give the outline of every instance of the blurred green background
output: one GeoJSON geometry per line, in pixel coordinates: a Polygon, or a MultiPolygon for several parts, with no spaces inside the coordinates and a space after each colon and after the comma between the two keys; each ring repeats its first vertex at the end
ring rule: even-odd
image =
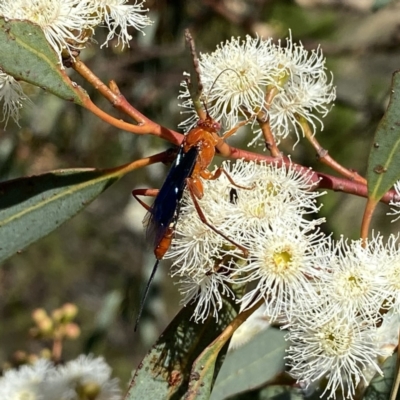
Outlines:
{"type": "MultiPolygon", "coordinates": [[[[259,35],[277,40],[286,38],[291,30],[294,41],[300,41],[309,50],[321,45],[337,89],[337,102],[324,122],[326,128],[317,134],[320,142],[339,162],[364,174],[374,131],[387,105],[392,74],[400,65],[400,32],[398,28],[400,9],[398,1],[260,0],[175,0],[146,1],[155,25],[146,29],[146,35],[135,33],[130,48],[118,49],[111,45],[100,50],[96,43],[81,53],[82,60],[105,82],[113,79],[130,102],[149,118],[175,130],[182,119],[177,99],[183,71],[188,70],[190,59],[184,44],[184,28],[190,28],[199,51],[213,51],[217,44],[234,36],[259,35]]],[[[154,262],[152,248],[145,243],[142,220],[146,212],[131,198],[131,189],[138,187],[160,188],[167,171],[167,166],[154,165],[147,169],[131,173],[109,189],[81,213],[54,232],[6,261],[0,271],[0,362],[8,361],[17,349],[35,353],[41,348],[39,343],[29,339],[28,330],[32,324],[30,314],[35,308],[42,307],[49,311],[67,302],[74,302],[79,308],[78,321],[83,329],[79,340],[66,343],[63,356],[67,360],[88,352],[104,356],[122,382],[123,387],[147,350],[179,309],[179,299],[168,271],[168,262],[162,262],[148,299],[138,333],[132,331],[141,293],[154,262]]],[[[169,144],[153,137],[137,136],[117,130],[79,107],[61,100],[36,88],[25,87],[33,103],[24,108],[19,127],[11,120],[6,129],[0,131],[0,181],[56,169],[75,167],[113,167],[169,148],[169,144]]],[[[365,199],[333,192],[323,197],[321,214],[328,219],[323,229],[335,237],[358,238],[365,199]]],[[[294,139],[282,142],[282,150],[293,155],[294,161],[324,172],[333,173],[316,161],[315,151],[304,141],[292,151],[294,139]]],[[[117,117],[122,117],[73,71],[69,71],[71,78],[84,87],[97,105],[117,117]]],[[[374,229],[394,233],[399,227],[384,216],[388,208],[382,205],[374,221],[374,229]]],[[[103,44],[105,31],[98,30],[96,40],[103,44]]],[[[246,139],[237,138],[234,145],[245,147],[246,139]]]]}

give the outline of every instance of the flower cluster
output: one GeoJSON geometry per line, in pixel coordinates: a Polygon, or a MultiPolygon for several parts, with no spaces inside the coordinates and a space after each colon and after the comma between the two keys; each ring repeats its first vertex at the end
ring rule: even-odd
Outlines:
{"type": "Polygon", "coordinates": [[[377,235],[365,244],[361,239],[349,242],[343,239],[331,244],[324,263],[320,265],[320,274],[311,283],[317,288],[311,296],[302,296],[295,306],[293,317],[287,325],[288,330],[287,339],[291,344],[287,358],[291,373],[300,382],[307,385],[322,377],[326,377],[327,383],[324,393],[328,393],[328,398],[335,397],[338,390],[347,398],[354,398],[355,389],[360,382],[367,383],[373,372],[383,374],[378,364],[379,357],[387,357],[393,349],[393,342],[397,343],[397,338],[385,336],[382,331],[382,319],[386,320],[385,331],[398,328],[397,310],[399,289],[395,287],[395,278],[392,274],[400,262],[400,257],[392,251],[398,238],[391,237],[385,246],[382,237],[377,235]]]}
{"type": "Polygon", "coordinates": [[[95,358],[88,356],[81,355],[75,360],[69,362],[62,366],[57,367],[47,360],[40,359],[32,365],[25,365],[19,368],[6,371],[3,377],[0,378],[0,397],[2,400],[25,399],[58,400],[76,400],[84,398],[88,398],[96,400],[118,400],[122,398],[118,384],[118,379],[111,379],[111,369],[101,357],[95,358]]]}
{"type": "MultiPolygon", "coordinates": [[[[247,36],[245,40],[234,38],[220,45],[212,54],[200,54],[199,65],[208,111],[227,130],[234,129],[242,120],[254,124],[256,117],[263,119],[267,116],[271,130],[277,141],[288,136],[289,132],[294,130],[298,141],[304,130],[299,120],[303,119],[309,123],[315,134],[317,121],[323,127],[321,119],[312,113],[315,111],[323,117],[331,110],[329,105],[335,98],[335,88],[326,73],[325,60],[319,48],[310,53],[300,44],[294,44],[290,36],[284,48],[280,43],[274,44],[271,39],[267,40],[247,36]]],[[[179,125],[186,130],[194,126],[197,118],[186,82],[183,82],[180,97],[182,105],[191,116],[179,125]]],[[[254,129],[254,137],[249,145],[256,143],[262,136],[262,129],[254,129]]]]}
{"type": "Polygon", "coordinates": [[[217,180],[204,180],[204,196],[198,201],[208,221],[218,232],[210,228],[201,221],[190,197],[185,193],[173,243],[165,257],[173,260],[171,275],[177,277],[184,304],[195,303],[193,319],[201,323],[211,314],[217,319],[225,297],[231,297],[241,304],[241,310],[246,310],[261,303],[263,317],[259,316],[240,331],[233,347],[240,345],[271,322],[283,324],[288,331],[287,339],[290,344],[286,361],[291,373],[304,387],[323,377],[328,381],[324,391],[331,399],[339,390],[351,399],[359,382],[369,380],[371,373],[382,373],[377,358],[390,355],[396,341],[396,331],[388,338],[380,328],[385,319],[385,332],[394,330],[398,323],[400,300],[400,256],[396,237],[391,237],[386,245],[378,234],[365,244],[362,240],[348,241],[342,238],[336,242],[319,230],[323,219],[310,218],[310,214],[316,214],[319,209],[316,200],[322,194],[315,191],[317,180],[311,171],[296,168],[291,164],[284,165],[248,162],[240,160],[233,164],[226,162],[221,165],[235,184],[223,173],[217,180]],[[243,296],[237,298],[232,286],[246,288],[243,296]]]}
{"type": "Polygon", "coordinates": [[[103,24],[110,30],[104,45],[117,36],[119,44],[129,46],[129,41],[133,38],[128,32],[128,26],[141,30],[152,23],[145,14],[148,10],[143,8],[143,1],[132,5],[125,4],[128,0],[5,0],[0,0],[0,15],[7,19],[14,19],[27,20],[40,26],[47,40],[56,52],[62,63],[62,56],[73,56],[73,51],[83,49],[88,41],[93,37],[95,28],[103,24]]]}
{"type": "MultiPolygon", "coordinates": [[[[74,53],[83,49],[91,41],[97,27],[107,26],[109,32],[106,39],[102,46],[107,45],[113,38],[117,37],[117,45],[128,46],[132,37],[128,32],[128,27],[132,27],[140,31],[153,22],[145,15],[148,10],[143,8],[143,1],[132,4],[125,4],[128,0],[0,0],[0,16],[9,19],[27,20],[40,26],[47,40],[58,56],[61,68],[63,68],[62,58],[74,57],[74,53]]],[[[3,101],[3,119],[7,122],[10,116],[18,123],[19,111],[26,99],[18,82],[0,69],[0,101],[3,101]]]]}
{"type": "Polygon", "coordinates": [[[219,233],[206,226],[200,219],[196,210],[188,195],[184,198],[180,211],[180,216],[176,229],[176,236],[166,257],[174,260],[171,274],[180,278],[180,290],[184,295],[184,303],[197,299],[197,303],[194,319],[198,321],[206,319],[210,312],[216,317],[222,306],[222,295],[233,295],[229,285],[258,282],[257,287],[248,293],[240,300],[245,308],[250,308],[263,298],[267,301],[268,314],[279,315],[283,310],[290,311],[292,299],[286,293],[300,293],[308,288],[307,281],[308,277],[318,274],[318,258],[323,256],[323,250],[320,256],[315,256],[326,240],[316,228],[324,219],[309,221],[306,216],[311,213],[316,213],[319,209],[315,199],[322,194],[311,190],[316,184],[311,171],[298,171],[290,163],[287,167],[273,164],[246,162],[241,160],[234,164],[226,162],[221,166],[236,184],[234,187],[225,174],[217,180],[205,180],[204,196],[199,202],[207,219],[213,226],[218,227],[219,233]],[[248,259],[243,255],[246,251],[249,255],[248,259]]]}

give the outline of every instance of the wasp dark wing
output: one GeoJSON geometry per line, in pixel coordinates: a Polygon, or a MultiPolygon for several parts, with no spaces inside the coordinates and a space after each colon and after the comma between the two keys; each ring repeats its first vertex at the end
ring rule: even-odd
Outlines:
{"type": "Polygon", "coordinates": [[[177,216],[178,208],[183,195],[184,190],[186,186],[186,179],[191,176],[194,167],[198,156],[198,148],[195,146],[185,153],[182,147],[179,150],[177,157],[168,174],[165,181],[148,213],[145,218],[147,225],[147,230],[146,235],[148,240],[152,240],[155,248],[157,247],[164,236],[169,226],[177,216]]]}

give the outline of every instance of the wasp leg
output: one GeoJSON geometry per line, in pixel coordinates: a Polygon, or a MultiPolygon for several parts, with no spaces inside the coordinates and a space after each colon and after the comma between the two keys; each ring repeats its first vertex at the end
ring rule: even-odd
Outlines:
{"type": "Polygon", "coordinates": [[[199,217],[202,222],[216,233],[232,244],[236,247],[241,251],[242,251],[244,256],[248,258],[248,250],[238,243],[231,239],[218,229],[207,221],[207,219],[203,211],[202,210],[194,191],[195,190],[192,186],[192,182],[190,178],[188,178],[187,181],[187,185],[192,200],[199,217]]]}
{"type": "Polygon", "coordinates": [[[220,174],[224,173],[230,183],[235,187],[246,190],[252,190],[255,188],[255,184],[253,182],[253,185],[249,187],[242,186],[235,183],[233,179],[225,169],[221,167],[220,167],[213,173],[206,171],[209,174],[205,174],[206,176],[201,175],[204,179],[213,180],[217,179],[222,175],[220,174]]]}
{"type": "Polygon", "coordinates": [[[138,196],[144,196],[153,197],[157,196],[157,195],[159,191],[158,189],[134,189],[132,192],[133,197],[148,211],[152,210],[151,209],[151,207],[142,201],[138,196]]]}

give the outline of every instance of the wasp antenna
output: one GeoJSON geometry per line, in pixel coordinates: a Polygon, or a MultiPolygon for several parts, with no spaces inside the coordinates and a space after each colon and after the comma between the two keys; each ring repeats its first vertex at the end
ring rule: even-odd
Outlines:
{"type": "Polygon", "coordinates": [[[146,299],[153,279],[158,268],[159,262],[158,258],[153,268],[151,274],[146,286],[144,293],[143,293],[139,308],[139,312],[135,322],[134,331],[135,332],[136,332],[139,324],[139,321],[141,317],[146,299]]]}
{"type": "Polygon", "coordinates": [[[219,73],[213,82],[210,88],[206,97],[205,101],[203,101],[204,106],[208,116],[208,111],[206,105],[208,102],[208,98],[210,94],[211,94],[216,82],[218,81],[219,77],[223,74],[228,71],[231,71],[235,73],[240,77],[240,74],[235,70],[231,68],[226,68],[219,73]]]}

